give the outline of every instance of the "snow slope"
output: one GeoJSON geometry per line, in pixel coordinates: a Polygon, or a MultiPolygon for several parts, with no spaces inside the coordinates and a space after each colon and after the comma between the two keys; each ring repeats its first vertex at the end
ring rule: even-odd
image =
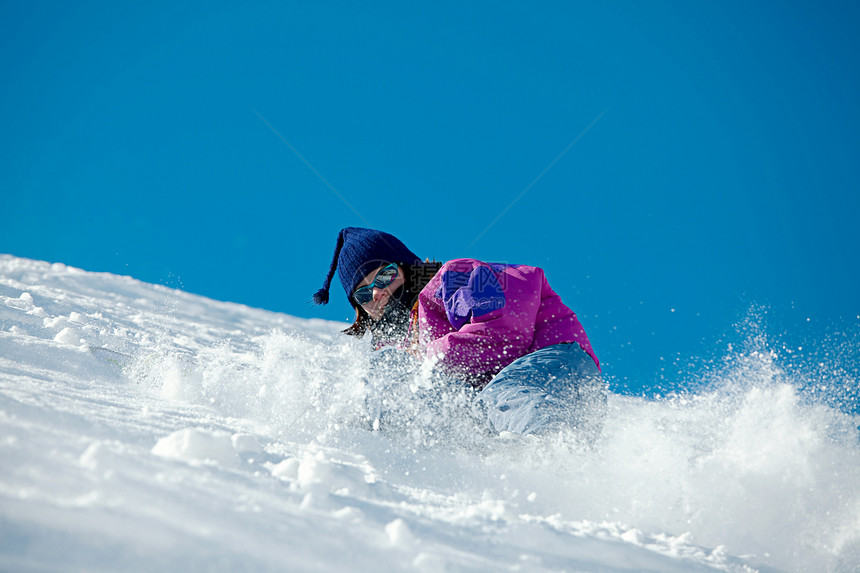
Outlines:
{"type": "Polygon", "coordinates": [[[363,403],[376,386],[364,383],[368,346],[338,334],[339,324],[297,318],[216,301],[114,275],[91,273],[64,266],[0,255],[0,571],[860,571],[860,453],[856,420],[832,408],[805,402],[765,348],[751,348],[730,358],[712,390],[660,402],[612,395],[605,433],[593,450],[574,447],[566,435],[535,439],[489,436],[469,417],[463,394],[433,386],[433,379],[419,373],[410,385],[391,395],[392,427],[371,431],[363,403]]]}

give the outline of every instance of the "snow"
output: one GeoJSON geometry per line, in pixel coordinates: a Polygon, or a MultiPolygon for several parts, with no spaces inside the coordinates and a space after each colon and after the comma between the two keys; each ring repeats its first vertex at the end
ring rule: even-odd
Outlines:
{"type": "Polygon", "coordinates": [[[734,353],[707,391],[660,401],[613,395],[604,432],[594,448],[583,448],[565,434],[540,438],[487,435],[469,413],[463,394],[436,387],[424,370],[409,386],[387,396],[391,423],[374,432],[363,403],[378,387],[364,382],[369,351],[366,344],[338,334],[341,324],[302,319],[204,298],[123,277],[0,255],[0,571],[728,571],[860,571],[860,451],[856,419],[834,408],[804,400],[765,347],[734,353]]]}

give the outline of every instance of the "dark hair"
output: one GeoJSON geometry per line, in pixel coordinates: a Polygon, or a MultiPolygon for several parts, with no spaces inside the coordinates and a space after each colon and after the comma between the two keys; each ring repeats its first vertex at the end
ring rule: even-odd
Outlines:
{"type": "Polygon", "coordinates": [[[369,329],[373,322],[369,315],[361,308],[353,304],[356,314],[353,324],[341,332],[351,336],[355,336],[359,338],[363,337],[367,330],[369,329]]]}

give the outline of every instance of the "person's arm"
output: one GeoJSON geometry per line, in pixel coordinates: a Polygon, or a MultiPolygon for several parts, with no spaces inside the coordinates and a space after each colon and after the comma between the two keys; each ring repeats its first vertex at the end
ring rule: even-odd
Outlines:
{"type": "Polygon", "coordinates": [[[495,271],[487,264],[471,260],[457,260],[445,265],[440,272],[440,278],[434,292],[422,293],[419,302],[423,311],[428,336],[423,349],[426,356],[438,358],[444,367],[474,376],[495,372],[526,353],[532,342],[534,334],[534,312],[530,311],[540,299],[540,292],[530,292],[528,280],[503,274],[501,283],[495,271]]]}

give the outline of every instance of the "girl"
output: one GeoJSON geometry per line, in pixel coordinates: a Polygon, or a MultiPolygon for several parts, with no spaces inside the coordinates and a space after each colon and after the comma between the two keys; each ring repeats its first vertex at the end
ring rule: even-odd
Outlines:
{"type": "Polygon", "coordinates": [[[522,265],[487,263],[472,259],[456,259],[444,263],[424,262],[393,235],[375,230],[351,227],[340,230],[332,263],[322,288],[313,296],[316,304],[326,304],[335,269],[356,315],[354,323],[343,332],[360,337],[370,330],[375,349],[393,345],[421,358],[435,360],[445,374],[468,381],[478,390],[476,401],[494,430],[526,434],[541,433],[570,426],[592,441],[600,430],[607,397],[598,361],[585,332],[575,314],[550,287],[541,268],[522,265]]]}

